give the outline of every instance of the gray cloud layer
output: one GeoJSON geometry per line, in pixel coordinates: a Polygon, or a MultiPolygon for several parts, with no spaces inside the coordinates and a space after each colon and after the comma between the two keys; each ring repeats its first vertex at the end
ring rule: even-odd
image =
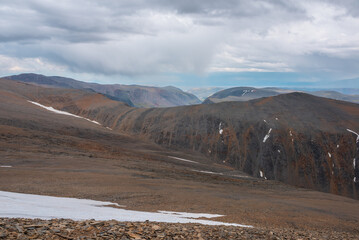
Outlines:
{"type": "Polygon", "coordinates": [[[34,71],[44,69],[102,74],[124,74],[128,75],[162,73],[197,73],[231,71],[263,71],[330,72],[347,77],[353,77],[359,75],[359,2],[355,0],[310,0],[299,1],[291,0],[255,0],[251,1],[237,0],[186,0],[178,1],[156,0],[99,0],[57,1],[35,0],[22,1],[18,0],[3,0],[0,4],[0,71],[34,71]]]}

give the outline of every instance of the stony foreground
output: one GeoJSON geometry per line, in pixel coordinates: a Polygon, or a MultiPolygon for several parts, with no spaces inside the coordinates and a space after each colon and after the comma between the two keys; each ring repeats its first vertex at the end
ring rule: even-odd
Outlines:
{"type": "Polygon", "coordinates": [[[304,231],[289,229],[274,229],[270,230],[261,228],[245,228],[222,226],[208,226],[196,224],[176,224],[145,222],[128,222],[106,221],[97,221],[93,220],[83,221],[76,221],[61,219],[48,220],[16,219],[6,219],[0,219],[0,239],[125,239],[222,239],[359,239],[359,235],[352,233],[326,232],[318,232],[304,231]]]}

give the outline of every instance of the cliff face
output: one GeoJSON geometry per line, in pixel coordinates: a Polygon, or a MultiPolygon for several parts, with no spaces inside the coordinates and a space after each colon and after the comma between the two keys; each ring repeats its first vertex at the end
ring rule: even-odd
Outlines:
{"type": "Polygon", "coordinates": [[[357,136],[346,129],[355,131],[359,130],[359,105],[325,99],[299,93],[261,99],[245,103],[228,103],[164,109],[153,109],[128,111],[113,125],[116,129],[148,138],[159,144],[175,147],[192,149],[203,153],[220,163],[231,165],[254,176],[281,181],[293,185],[358,198],[359,188],[358,150],[359,144],[356,140],[357,136]]]}

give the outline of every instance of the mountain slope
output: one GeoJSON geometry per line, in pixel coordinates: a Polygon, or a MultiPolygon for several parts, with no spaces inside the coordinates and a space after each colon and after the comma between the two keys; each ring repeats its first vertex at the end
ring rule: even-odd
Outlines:
{"type": "Polygon", "coordinates": [[[292,93],[266,98],[258,99],[247,102],[232,102],[216,104],[162,109],[144,109],[130,110],[120,114],[120,121],[113,124],[116,129],[148,138],[155,142],[172,148],[177,147],[199,151],[220,163],[228,164],[253,176],[282,181],[294,185],[358,198],[359,188],[359,172],[357,160],[352,159],[359,159],[357,136],[350,131],[359,132],[359,106],[355,104],[321,98],[302,93],[292,93]]]}
{"type": "Polygon", "coordinates": [[[308,93],[317,96],[333,99],[345,101],[357,103],[359,103],[359,95],[348,95],[340,93],[336,91],[317,91],[313,92],[310,92],[308,93]]]}
{"type": "Polygon", "coordinates": [[[268,89],[260,89],[249,87],[234,87],[236,88],[231,88],[227,89],[217,92],[209,97],[203,101],[203,104],[207,104],[223,102],[232,101],[246,101],[255,99],[263,97],[275,96],[280,94],[279,92],[274,90],[268,89]]]}
{"type": "MultiPolygon", "coordinates": [[[[86,90],[70,89],[50,89],[14,81],[0,79],[0,191],[6,191],[64,197],[70,197],[118,203],[123,208],[131,210],[148,211],[152,214],[159,210],[181,212],[205,213],[225,215],[215,220],[224,222],[254,225],[254,234],[248,237],[256,238],[265,236],[257,230],[265,227],[271,235],[287,237],[320,236],[356,236],[358,232],[357,223],[359,218],[358,201],[340,196],[297,188],[278,182],[251,177],[227,165],[215,163],[209,156],[184,148],[182,139],[190,140],[187,146],[191,146],[192,142],[200,140],[198,135],[194,137],[188,133],[194,129],[199,133],[208,126],[191,125],[191,120],[201,119],[209,124],[215,119],[224,117],[226,103],[222,104],[156,109],[144,109],[132,108],[120,102],[110,100],[106,96],[86,90]],[[171,128],[170,123],[174,123],[182,134],[177,137],[173,131],[171,150],[145,140],[151,135],[161,137],[158,133],[171,128]],[[50,111],[51,106],[58,110],[66,111],[93,120],[98,121],[101,125],[75,117],[50,111]],[[134,127],[142,133],[131,136],[125,133],[131,133],[134,127]],[[47,109],[28,101],[35,101],[45,105],[47,109]],[[159,122],[147,125],[151,117],[159,122]],[[300,234],[287,235],[300,228],[300,234]],[[148,136],[142,127],[148,126],[148,136]],[[335,230],[335,235],[329,234],[335,230]],[[112,131],[109,126],[116,128],[112,131]]],[[[22,223],[9,219],[0,220],[4,223],[11,222],[15,225],[1,225],[5,237],[21,237],[14,234],[22,223]]],[[[208,128],[208,139],[215,143],[217,133],[224,137],[229,131],[226,126],[221,124],[223,132],[216,126],[208,128]]],[[[60,233],[56,224],[64,224],[64,233],[61,228],[61,236],[75,237],[67,231],[69,221],[45,221],[50,227],[60,233]]],[[[92,230],[99,233],[98,228],[102,224],[112,229],[108,234],[113,235],[113,221],[107,222],[89,221],[92,230]]],[[[174,227],[185,233],[192,226],[197,229],[198,225],[183,225],[175,224],[174,227]]],[[[340,145],[350,145],[353,138],[352,133],[344,132],[348,141],[340,145]]],[[[8,208],[0,208],[0,212],[10,215],[16,212],[8,208]]],[[[247,232],[237,228],[230,228],[229,232],[240,231],[241,235],[248,236],[247,232]]],[[[152,223],[137,223],[142,229],[145,225],[151,229],[152,223]]],[[[27,236],[35,236],[37,231],[29,229],[27,236]]],[[[215,229],[223,237],[223,226],[215,229]]],[[[239,106],[249,112],[247,103],[239,106]]],[[[133,234],[133,224],[129,223],[127,225],[133,234]]],[[[351,165],[344,169],[350,175],[351,165]]],[[[29,226],[29,221],[21,220],[25,226],[29,226]]],[[[156,229],[157,234],[159,223],[153,223],[156,229]]],[[[239,119],[235,110],[234,120],[239,119]]],[[[202,138],[204,145],[209,140],[202,138]]],[[[39,224],[39,219],[30,222],[39,224]]],[[[168,146],[168,142],[162,142],[163,146],[168,146]]],[[[8,202],[8,198],[3,198],[4,203],[8,202]]],[[[102,231],[98,236],[106,236],[102,231]]],[[[266,143],[272,140],[272,134],[266,143]]],[[[348,120],[349,116],[343,116],[348,120]]]]}
{"type": "MultiPolygon", "coordinates": [[[[237,87],[233,88],[225,89],[215,93],[203,101],[203,104],[207,104],[223,102],[234,101],[247,101],[263,97],[276,96],[280,94],[295,92],[295,90],[275,88],[269,88],[271,87],[263,88],[241,87],[237,87]]],[[[316,96],[345,101],[359,103],[359,95],[348,95],[344,94],[334,91],[298,91],[316,96]]]]}
{"type": "Polygon", "coordinates": [[[201,101],[203,101],[208,97],[219,91],[223,90],[223,88],[219,87],[201,87],[199,88],[194,88],[187,90],[187,92],[193,94],[198,97],[201,101]]]}
{"type": "Polygon", "coordinates": [[[108,85],[104,85],[100,84],[83,82],[68,78],[54,76],[50,77],[37,74],[19,74],[21,75],[8,76],[7,79],[15,80],[23,82],[35,84],[48,87],[70,88],[79,89],[91,89],[96,92],[104,94],[114,100],[125,102],[130,106],[141,107],[167,107],[184,105],[199,104],[200,100],[192,94],[184,92],[178,88],[172,87],[153,87],[134,85],[122,85],[118,84],[108,85]]]}
{"type": "MultiPolygon", "coordinates": [[[[31,91],[22,85],[14,87],[8,81],[2,80],[2,89],[9,91],[13,90],[16,94],[27,96],[30,100],[100,122],[102,125],[123,133],[134,135],[142,139],[147,139],[172,149],[193,150],[201,153],[220,164],[232,166],[253,176],[265,179],[277,180],[289,184],[352,197],[358,198],[359,188],[359,154],[358,150],[359,144],[356,134],[359,130],[359,108],[357,104],[327,99],[301,93],[293,93],[243,102],[228,102],[206,105],[184,106],[172,108],[154,108],[146,109],[132,108],[118,102],[107,99],[102,95],[74,89],[70,99],[68,93],[64,95],[61,89],[47,89],[39,88],[31,91]],[[86,100],[87,94],[102,100],[86,100]]],[[[27,84],[28,88],[35,87],[27,84]]]]}

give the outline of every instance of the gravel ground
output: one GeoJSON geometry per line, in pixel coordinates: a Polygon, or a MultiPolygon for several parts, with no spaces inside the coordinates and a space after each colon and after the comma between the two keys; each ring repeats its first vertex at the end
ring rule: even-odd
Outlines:
{"type": "Polygon", "coordinates": [[[2,218],[0,221],[0,239],[124,239],[220,239],[359,239],[359,235],[354,233],[333,232],[321,231],[315,232],[290,229],[278,229],[250,228],[244,228],[225,226],[210,226],[195,224],[175,224],[148,222],[133,222],[99,221],[92,220],[82,221],[75,221],[63,219],[45,220],[20,219],[2,218]]]}

